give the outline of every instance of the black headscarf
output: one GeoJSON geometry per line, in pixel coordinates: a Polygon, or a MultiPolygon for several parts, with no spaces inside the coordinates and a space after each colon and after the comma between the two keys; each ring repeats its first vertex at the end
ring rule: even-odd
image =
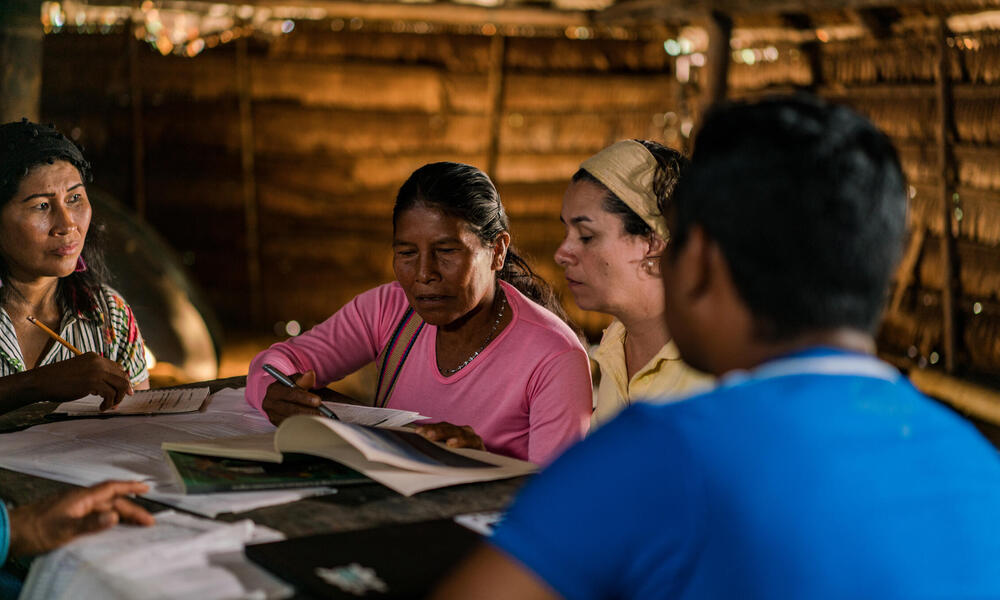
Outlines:
{"type": "Polygon", "coordinates": [[[21,179],[26,176],[32,167],[46,163],[51,164],[57,160],[64,160],[74,165],[79,171],[85,182],[90,180],[90,164],[85,160],[80,147],[58,131],[51,125],[42,125],[24,119],[0,125],[0,205],[10,200],[16,191],[21,179]]]}

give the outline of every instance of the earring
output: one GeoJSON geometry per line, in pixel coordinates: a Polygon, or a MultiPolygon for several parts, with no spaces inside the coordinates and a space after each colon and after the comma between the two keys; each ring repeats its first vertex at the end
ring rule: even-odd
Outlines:
{"type": "Polygon", "coordinates": [[[644,270],[650,275],[655,277],[660,275],[659,266],[657,261],[653,258],[646,258],[641,263],[644,270]]]}
{"type": "Polygon", "coordinates": [[[86,264],[81,254],[78,258],[74,272],[83,272],[88,270],[88,269],[86,264]]]}

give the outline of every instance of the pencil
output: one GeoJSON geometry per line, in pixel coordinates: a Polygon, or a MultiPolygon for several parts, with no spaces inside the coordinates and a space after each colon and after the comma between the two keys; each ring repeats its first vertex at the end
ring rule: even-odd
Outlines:
{"type": "Polygon", "coordinates": [[[29,315],[26,319],[41,329],[54,340],[58,342],[71,351],[76,355],[81,355],[82,352],[66,340],[34,317],[29,315]]]}

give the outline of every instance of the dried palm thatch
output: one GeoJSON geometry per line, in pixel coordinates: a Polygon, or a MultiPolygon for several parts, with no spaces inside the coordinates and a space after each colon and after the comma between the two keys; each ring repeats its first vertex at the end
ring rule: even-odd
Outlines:
{"type": "MultiPolygon", "coordinates": [[[[966,187],[959,187],[956,192],[959,201],[952,200],[954,207],[959,209],[962,217],[957,226],[958,235],[963,239],[990,247],[1000,245],[1000,194],[966,187]]],[[[914,186],[915,194],[910,203],[910,229],[924,227],[938,236],[943,234],[944,217],[940,190],[935,186],[914,186]]],[[[995,268],[999,265],[987,265],[988,268],[995,268]]]]}
{"type": "MultiPolygon", "coordinates": [[[[883,351],[901,356],[907,356],[919,364],[942,348],[942,326],[937,295],[931,292],[919,293],[920,305],[914,308],[886,315],[879,334],[880,345],[883,351]]],[[[962,346],[965,350],[966,357],[965,364],[973,370],[984,372],[997,372],[1000,368],[1000,318],[985,312],[977,315],[970,310],[962,311],[961,320],[965,323],[962,346]]],[[[967,308],[971,303],[967,302],[962,305],[967,308]]]]}

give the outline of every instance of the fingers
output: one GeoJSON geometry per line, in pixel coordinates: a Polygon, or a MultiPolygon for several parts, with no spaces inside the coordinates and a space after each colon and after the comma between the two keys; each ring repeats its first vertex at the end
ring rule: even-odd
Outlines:
{"type": "Polygon", "coordinates": [[[114,510],[120,517],[122,521],[145,526],[149,526],[154,524],[155,520],[149,512],[136,504],[124,498],[117,498],[114,502],[114,510]]]}
{"type": "Polygon", "coordinates": [[[320,415],[319,409],[292,403],[270,400],[269,401],[266,397],[262,407],[272,424],[278,426],[286,419],[292,416],[300,414],[311,415],[320,415]]]}
{"type": "Polygon", "coordinates": [[[128,375],[120,365],[108,359],[95,355],[95,367],[98,371],[100,389],[94,392],[103,397],[100,410],[104,411],[115,407],[123,400],[126,395],[131,395],[133,391],[128,375]]]}
{"type": "Polygon", "coordinates": [[[97,532],[115,526],[119,521],[119,515],[113,510],[91,512],[82,518],[72,521],[70,525],[71,530],[68,533],[66,542],[80,535],[97,532]]]}
{"type": "Polygon", "coordinates": [[[443,443],[450,447],[463,448],[486,449],[482,440],[470,426],[458,426],[445,422],[421,425],[415,431],[429,440],[443,443]]]}
{"type": "Polygon", "coordinates": [[[149,486],[144,483],[136,481],[107,481],[87,488],[77,489],[67,493],[63,498],[68,504],[67,515],[81,517],[92,512],[98,512],[112,510],[114,500],[123,496],[141,494],[149,491],[149,486]]]}
{"type": "Polygon", "coordinates": [[[82,496],[79,501],[83,510],[84,519],[89,522],[89,526],[93,525],[94,515],[99,515],[98,525],[102,528],[108,527],[118,522],[119,518],[124,521],[142,525],[151,525],[154,521],[153,517],[144,509],[126,499],[125,496],[146,493],[150,487],[145,483],[134,481],[109,481],[81,490],[74,491],[82,496]],[[107,525],[106,518],[99,516],[109,514],[115,514],[115,521],[107,525]]]}
{"type": "Polygon", "coordinates": [[[318,408],[320,401],[319,397],[304,390],[296,388],[289,388],[277,382],[268,387],[262,406],[263,410],[273,424],[277,426],[287,418],[299,414],[320,415],[318,408]]]}
{"type": "Polygon", "coordinates": [[[80,491],[90,493],[94,499],[109,501],[116,497],[120,496],[142,494],[149,491],[149,486],[145,483],[137,481],[130,481],[113,480],[100,483],[80,491]]]}
{"type": "Polygon", "coordinates": [[[305,373],[294,378],[294,380],[299,387],[308,390],[314,388],[316,385],[316,378],[314,370],[310,370],[305,373]]]}
{"type": "Polygon", "coordinates": [[[265,396],[265,401],[269,399],[276,401],[307,407],[315,408],[320,405],[320,398],[316,395],[304,389],[296,388],[290,388],[279,383],[275,382],[268,387],[265,396]]]}

